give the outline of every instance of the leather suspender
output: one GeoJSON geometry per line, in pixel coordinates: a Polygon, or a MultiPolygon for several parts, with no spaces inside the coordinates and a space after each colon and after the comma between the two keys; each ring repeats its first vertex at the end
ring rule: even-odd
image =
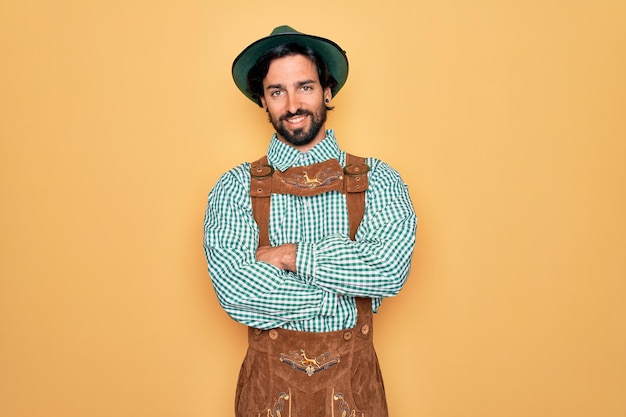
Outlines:
{"type": "Polygon", "coordinates": [[[253,216],[259,228],[259,246],[269,246],[269,222],[271,194],[315,195],[334,190],[346,194],[346,202],[349,219],[350,237],[353,241],[365,211],[365,193],[368,187],[368,175],[369,167],[366,163],[364,158],[346,154],[346,166],[342,168],[336,159],[330,160],[309,166],[290,168],[284,172],[276,171],[268,163],[267,155],[252,163],[250,169],[251,177],[250,192],[252,203],[253,216]]]}
{"type": "Polygon", "coordinates": [[[355,240],[356,233],[364,215],[365,207],[365,192],[368,187],[368,178],[367,174],[369,167],[365,162],[365,158],[354,156],[350,154],[346,154],[346,166],[344,169],[346,188],[346,200],[350,226],[350,239],[355,240]]]}

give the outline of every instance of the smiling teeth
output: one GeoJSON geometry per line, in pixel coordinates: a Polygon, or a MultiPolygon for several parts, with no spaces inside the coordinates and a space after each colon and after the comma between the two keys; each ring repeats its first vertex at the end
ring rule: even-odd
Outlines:
{"type": "Polygon", "coordinates": [[[293,118],[287,120],[291,123],[297,123],[303,120],[304,118],[304,116],[300,116],[293,118]]]}

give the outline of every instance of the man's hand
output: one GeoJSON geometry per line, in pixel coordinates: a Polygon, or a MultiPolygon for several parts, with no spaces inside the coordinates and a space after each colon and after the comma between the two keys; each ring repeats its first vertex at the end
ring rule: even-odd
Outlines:
{"type": "Polygon", "coordinates": [[[259,247],[256,252],[257,261],[260,261],[268,263],[280,269],[296,272],[296,244],[284,244],[276,247],[268,246],[259,247]]]}

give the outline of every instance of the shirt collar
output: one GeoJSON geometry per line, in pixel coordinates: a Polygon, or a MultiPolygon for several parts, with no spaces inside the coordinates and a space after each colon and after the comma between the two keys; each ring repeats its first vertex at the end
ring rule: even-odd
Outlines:
{"type": "Polygon", "coordinates": [[[331,159],[339,159],[341,152],[335,138],[334,131],[330,129],[326,131],[326,137],[319,143],[306,153],[301,152],[292,146],[279,140],[276,134],[273,135],[267,153],[269,164],[282,171],[294,166],[305,166],[331,159]]]}

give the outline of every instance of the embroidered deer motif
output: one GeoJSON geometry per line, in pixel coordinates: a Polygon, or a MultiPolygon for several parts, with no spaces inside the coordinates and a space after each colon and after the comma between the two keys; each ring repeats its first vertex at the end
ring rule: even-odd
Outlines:
{"type": "Polygon", "coordinates": [[[304,184],[308,186],[313,186],[320,185],[321,183],[321,181],[317,178],[310,179],[307,172],[304,172],[304,184]]]}
{"type": "Polygon", "coordinates": [[[309,358],[304,349],[300,349],[300,352],[292,351],[288,354],[280,353],[280,361],[285,364],[296,370],[304,372],[309,376],[313,376],[315,373],[323,371],[333,366],[337,365],[340,361],[340,355],[331,356],[330,352],[326,352],[314,358],[309,358]]]}
{"type": "Polygon", "coordinates": [[[290,177],[286,177],[282,180],[288,184],[292,185],[299,188],[314,188],[330,184],[343,179],[343,176],[341,172],[333,171],[329,168],[325,168],[312,177],[309,174],[306,170],[302,170],[301,173],[293,173],[290,177]]]}
{"type": "Polygon", "coordinates": [[[317,363],[317,358],[310,359],[308,358],[307,357],[305,352],[302,348],[301,350],[301,355],[303,359],[301,363],[302,363],[303,366],[312,365],[310,364],[317,366],[318,370],[320,367],[320,366],[318,362],[317,363]]]}

